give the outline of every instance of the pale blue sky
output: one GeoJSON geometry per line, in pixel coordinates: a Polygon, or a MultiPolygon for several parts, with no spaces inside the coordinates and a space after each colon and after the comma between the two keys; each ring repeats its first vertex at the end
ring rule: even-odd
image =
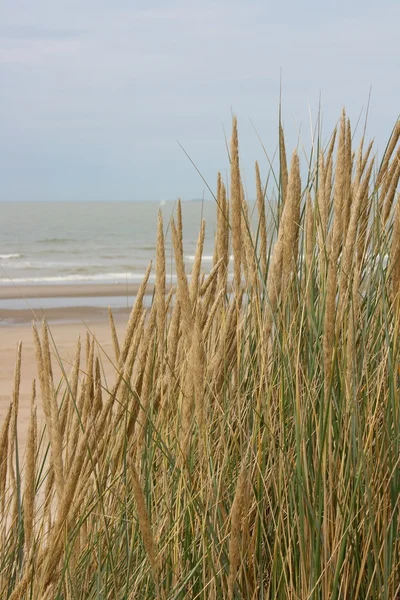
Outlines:
{"type": "Polygon", "coordinates": [[[365,109],[372,86],[368,133],[375,138],[380,152],[399,112],[400,87],[399,0],[336,0],[219,1],[47,0],[4,2],[0,3],[0,200],[153,200],[201,197],[205,186],[177,143],[178,139],[214,188],[217,170],[228,166],[223,129],[229,133],[231,110],[239,116],[242,163],[250,190],[254,160],[260,158],[262,173],[268,170],[252,122],[269,152],[273,153],[277,139],[277,120],[281,68],[283,76],[283,116],[289,149],[296,143],[299,132],[303,145],[310,145],[309,110],[315,120],[321,93],[325,135],[331,131],[344,104],[354,124],[365,109]]]}

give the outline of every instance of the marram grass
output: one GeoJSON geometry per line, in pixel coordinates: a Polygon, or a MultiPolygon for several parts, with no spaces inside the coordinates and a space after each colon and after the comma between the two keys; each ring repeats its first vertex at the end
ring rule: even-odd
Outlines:
{"type": "Polygon", "coordinates": [[[200,224],[198,250],[191,275],[184,271],[181,206],[171,227],[178,284],[168,293],[165,276],[165,225],[160,214],[157,229],[156,287],[150,310],[143,307],[151,265],[137,296],[123,339],[118,340],[111,312],[110,323],[114,349],[115,380],[107,385],[102,376],[101,359],[95,340],[87,336],[85,360],[78,340],[74,365],[62,365],[62,382],[54,381],[50,355],[50,333],[47,325],[34,333],[39,376],[38,393],[33,385],[31,417],[25,455],[21,457],[17,443],[21,345],[18,349],[12,401],[0,431],[0,599],[259,599],[392,599],[400,597],[399,493],[400,489],[399,327],[400,323],[400,206],[397,188],[400,174],[400,123],[396,124],[381,162],[376,159],[371,145],[353,148],[350,124],[343,111],[337,132],[309,159],[307,176],[297,152],[287,161],[283,128],[279,128],[279,173],[270,173],[267,187],[256,164],[258,227],[253,232],[241,179],[236,118],[233,122],[230,186],[218,176],[216,199],[217,223],[213,269],[207,277],[200,273],[205,224],[200,224]],[[37,430],[36,404],[43,403],[44,431],[37,430]],[[266,218],[273,197],[276,210],[272,218],[266,218]],[[227,272],[231,251],[234,267],[227,272]]]}

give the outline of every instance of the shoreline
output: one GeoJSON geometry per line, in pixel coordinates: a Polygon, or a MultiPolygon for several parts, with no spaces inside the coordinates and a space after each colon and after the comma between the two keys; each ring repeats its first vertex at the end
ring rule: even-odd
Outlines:
{"type": "MultiPolygon", "coordinates": [[[[78,324],[108,322],[108,307],[110,306],[115,319],[121,320],[128,318],[140,285],[134,283],[126,285],[122,284],[44,285],[20,286],[0,286],[0,330],[19,325],[27,325],[33,322],[40,322],[45,318],[50,324],[78,324]]],[[[151,296],[154,290],[154,283],[149,282],[145,298],[145,305],[151,303],[151,296]]]]}
{"type": "MultiPolygon", "coordinates": [[[[67,307],[55,307],[43,309],[33,309],[28,308],[22,309],[0,309],[0,331],[3,331],[6,327],[14,328],[18,326],[25,326],[33,322],[39,323],[45,318],[49,324],[69,324],[102,323],[108,322],[108,307],[73,306],[67,307]]],[[[112,313],[115,320],[127,319],[132,309],[132,304],[128,307],[112,308],[112,313]]]]}
{"type": "MultiPolygon", "coordinates": [[[[140,286],[140,283],[117,284],[61,284],[57,285],[53,284],[33,285],[0,285],[0,299],[13,299],[54,298],[85,297],[93,297],[102,296],[107,297],[120,296],[131,297],[136,295],[140,286]]],[[[152,294],[154,287],[154,282],[148,281],[147,294],[152,294]]]]}

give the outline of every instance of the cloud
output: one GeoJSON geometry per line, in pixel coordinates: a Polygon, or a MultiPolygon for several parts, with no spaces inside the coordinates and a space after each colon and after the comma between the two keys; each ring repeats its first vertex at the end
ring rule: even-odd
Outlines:
{"type": "MultiPolygon", "coordinates": [[[[308,104],[316,113],[320,94],[327,129],[334,124],[344,103],[355,120],[373,87],[369,130],[379,138],[384,138],[397,115],[400,84],[397,76],[399,3],[383,1],[379,6],[370,0],[326,4],[316,0],[300,3],[293,0],[272,3],[264,0],[202,0],[172,0],[168,3],[154,0],[84,0],[36,1],[16,0],[2,8],[0,32],[0,123],[3,131],[0,154],[9,157],[1,175],[4,195],[12,195],[16,172],[30,164],[52,165],[52,173],[75,172],[74,184],[78,195],[86,164],[91,177],[95,166],[106,164],[109,178],[121,191],[135,182],[137,194],[171,197],[187,191],[187,195],[199,195],[197,174],[186,168],[186,160],[175,142],[178,138],[211,177],[226,159],[222,123],[229,129],[231,109],[239,114],[244,165],[252,173],[252,160],[263,154],[248,118],[253,120],[270,152],[274,148],[281,69],[283,76],[283,106],[289,146],[295,144],[301,123],[308,130],[308,104]],[[161,177],[153,177],[155,163],[161,177]],[[175,170],[183,164],[182,173],[175,170]]],[[[28,169],[32,196],[41,196],[40,168],[28,169]]],[[[57,177],[53,176],[46,193],[57,198],[57,177]]]]}
{"type": "Polygon", "coordinates": [[[55,28],[43,28],[38,26],[28,25],[0,25],[0,40],[27,40],[31,41],[42,40],[46,41],[67,40],[79,38],[86,34],[88,30],[61,29],[55,28]]]}

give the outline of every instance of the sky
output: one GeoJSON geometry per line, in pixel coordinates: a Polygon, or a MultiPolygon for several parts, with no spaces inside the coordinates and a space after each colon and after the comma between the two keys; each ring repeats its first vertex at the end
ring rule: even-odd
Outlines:
{"type": "Polygon", "coordinates": [[[321,105],[323,136],[327,139],[345,105],[356,135],[363,129],[368,104],[367,138],[375,138],[377,154],[381,154],[400,110],[400,83],[399,0],[278,0],[204,0],[200,1],[184,0],[36,0],[7,2],[0,0],[0,201],[166,200],[210,197],[203,179],[215,190],[217,172],[227,173],[229,162],[225,141],[230,135],[232,113],[238,115],[241,162],[246,188],[251,196],[255,160],[259,160],[262,174],[267,174],[269,164],[262,146],[271,157],[276,149],[280,88],[282,92],[282,115],[289,152],[297,145],[310,149],[313,129],[321,105]]]}

